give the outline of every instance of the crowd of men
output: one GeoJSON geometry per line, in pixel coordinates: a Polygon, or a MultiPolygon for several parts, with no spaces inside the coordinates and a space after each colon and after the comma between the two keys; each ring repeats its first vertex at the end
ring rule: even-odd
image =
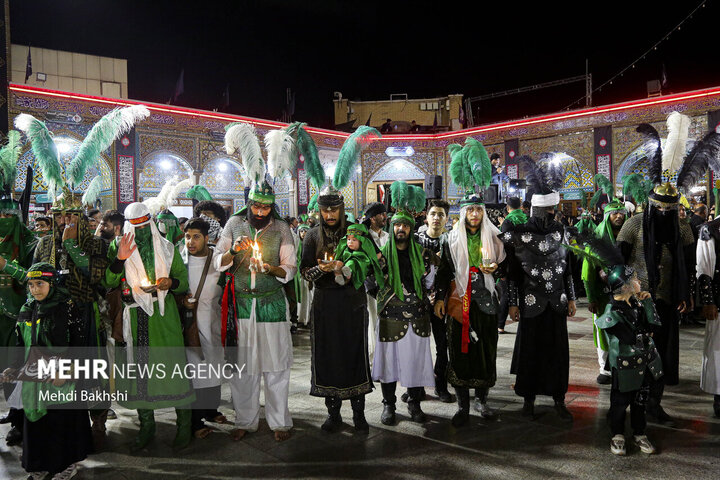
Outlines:
{"type": "MultiPolygon", "coordinates": [[[[280,217],[269,185],[252,192],[246,207],[227,219],[219,203],[204,201],[196,205],[191,219],[177,219],[168,210],[154,218],[143,203],[130,204],[124,211],[58,210],[34,219],[34,232],[15,222],[2,243],[0,272],[12,288],[2,291],[6,322],[14,322],[9,305],[25,302],[10,295],[24,288],[22,270],[40,262],[56,273],[80,317],[83,346],[112,346],[101,354],[115,362],[131,361],[130,348],[186,347],[170,356],[144,358],[146,362],[223,364],[228,361],[245,367],[229,380],[235,416],[231,439],[237,440],[258,429],[260,418],[260,388],[264,388],[265,418],[277,442],[290,438],[293,422],[288,396],[293,351],[291,336],[299,325],[309,327],[312,350],[310,395],[323,397],[329,415],[320,428],[330,433],[340,430],[342,400],[350,399],[355,430],[368,432],[364,396],[379,384],[384,400],[380,423],[396,425],[397,383],[405,389],[400,395],[412,422],[427,421],[420,402],[428,400],[425,388],[431,388],[439,401],[458,404],[450,422],[458,428],[469,423],[471,388],[474,392],[473,408],[483,419],[495,416],[487,401],[497,378],[496,363],[498,335],[504,333],[507,319],[519,323],[510,373],[515,374],[514,392],[524,399],[522,414],[533,418],[536,395],[552,396],[559,419],[573,421],[565,402],[569,376],[569,346],[566,320],[576,313],[577,292],[582,289],[588,298],[590,312],[599,318],[614,301],[595,269],[563,248],[568,227],[557,213],[557,193],[534,194],[532,203],[509,197],[499,227],[493,224],[480,195],[470,194],[461,199],[458,221],[451,227],[449,203],[430,199],[422,211],[398,209],[390,215],[384,203],[368,204],[360,223],[345,212],[343,194],[329,186],[320,194],[317,211],[302,221],[280,217]],[[431,336],[435,345],[435,359],[431,354],[431,336]]],[[[678,324],[680,317],[716,321],[714,260],[698,259],[698,279],[703,271],[713,283],[704,290],[695,287],[695,251],[715,238],[705,205],[696,204],[690,216],[657,207],[648,215],[629,213],[626,203],[612,199],[602,209],[589,233],[617,245],[638,276],[643,291],[652,292],[659,321],[652,333],[665,371],[660,380],[647,382],[647,414],[657,422],[672,426],[673,420],[661,405],[665,386],[678,384],[678,324]]],[[[222,377],[116,382],[115,388],[133,392],[123,406],[138,410],[140,428],[132,450],[142,449],[155,437],[154,409],[172,407],[177,411],[177,434],[172,447],[180,449],[214,431],[213,423],[232,423],[220,411],[222,377]]],[[[3,384],[11,409],[2,422],[13,426],[6,438],[8,445],[33,445],[20,403],[11,401],[14,383],[3,384]]],[[[95,452],[103,448],[107,420],[115,417],[109,402],[88,406],[95,452]]],[[[595,327],[599,369],[598,383],[615,386],[608,337],[595,327]]],[[[614,434],[624,428],[625,408],[635,400],[617,392],[611,402],[623,407],[611,420],[614,434]]],[[[633,427],[643,452],[655,451],[644,436],[644,424],[633,416],[633,427]]],[[[703,388],[715,394],[714,413],[720,415],[717,379],[705,374],[703,388]]],[[[15,336],[9,333],[2,338],[9,347],[15,336]]]]}

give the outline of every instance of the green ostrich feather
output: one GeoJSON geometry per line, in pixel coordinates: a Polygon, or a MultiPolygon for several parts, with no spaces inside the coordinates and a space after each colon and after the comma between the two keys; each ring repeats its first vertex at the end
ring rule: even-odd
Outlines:
{"type": "Polygon", "coordinates": [[[488,154],[482,143],[475,139],[470,137],[465,140],[465,145],[463,149],[465,158],[473,177],[475,184],[484,189],[489,187],[492,176],[492,168],[488,154]]]}
{"type": "Polygon", "coordinates": [[[408,208],[408,204],[410,200],[410,193],[409,186],[406,182],[400,181],[396,181],[391,184],[390,190],[391,196],[391,206],[397,210],[404,210],[408,208]]]}
{"type": "Polygon", "coordinates": [[[374,139],[381,138],[381,134],[374,128],[366,126],[360,126],[344,143],[339,153],[339,156],[333,180],[333,186],[339,191],[348,184],[363,147],[374,139]]]}
{"type": "Polygon", "coordinates": [[[24,133],[30,142],[33,154],[35,158],[35,164],[40,170],[44,182],[48,187],[48,192],[52,197],[65,183],[63,176],[63,169],[58,156],[58,151],[51,134],[45,124],[31,115],[25,114],[19,114],[15,120],[15,126],[24,133]]]}
{"type": "Polygon", "coordinates": [[[108,149],[116,139],[131,129],[136,122],[149,116],[149,111],[144,105],[137,105],[129,107],[117,108],[104,116],[94,125],[80,146],[78,152],[68,165],[66,171],[66,181],[73,188],[77,188],[82,182],[89,167],[96,165],[102,153],[108,149]]]}
{"type": "Polygon", "coordinates": [[[8,133],[7,142],[0,150],[0,174],[2,177],[2,185],[11,191],[14,190],[15,181],[17,176],[17,161],[21,153],[20,132],[16,130],[10,130],[8,133]]]}
{"type": "Polygon", "coordinates": [[[201,185],[193,185],[186,193],[186,198],[193,199],[199,201],[212,201],[213,199],[212,197],[205,187],[201,185]]]}
{"type": "Polygon", "coordinates": [[[603,193],[603,191],[601,190],[597,190],[592,197],[589,204],[591,208],[595,209],[597,206],[603,193]]]}
{"type": "Polygon", "coordinates": [[[296,136],[296,145],[298,150],[302,155],[304,159],[304,167],[311,183],[319,190],[325,182],[325,174],[324,169],[320,160],[316,144],[311,136],[305,129],[305,123],[297,122],[287,127],[288,132],[296,136]]]}
{"type": "Polygon", "coordinates": [[[82,197],[82,201],[83,205],[89,205],[94,206],[98,197],[99,197],[102,189],[102,175],[96,175],[90,183],[86,191],[82,197]]]}
{"type": "Polygon", "coordinates": [[[594,181],[597,185],[598,189],[610,197],[614,199],[614,188],[609,179],[604,175],[599,173],[594,176],[594,181]]]}
{"type": "Polygon", "coordinates": [[[642,204],[647,202],[649,193],[654,186],[653,182],[649,179],[645,179],[642,175],[635,173],[633,174],[622,176],[623,194],[632,196],[637,204],[642,204]]]}
{"type": "Polygon", "coordinates": [[[463,147],[458,144],[450,144],[447,148],[451,158],[451,162],[449,168],[449,173],[451,180],[460,190],[465,191],[472,190],[474,187],[474,181],[472,173],[466,160],[463,147]]]}
{"type": "Polygon", "coordinates": [[[423,188],[416,186],[410,186],[410,196],[411,200],[409,204],[410,209],[415,212],[420,212],[424,210],[426,205],[426,194],[423,188]]]}
{"type": "Polygon", "coordinates": [[[308,204],[307,208],[308,212],[312,212],[317,210],[318,208],[318,204],[317,206],[319,192],[316,192],[311,198],[308,204]]]}

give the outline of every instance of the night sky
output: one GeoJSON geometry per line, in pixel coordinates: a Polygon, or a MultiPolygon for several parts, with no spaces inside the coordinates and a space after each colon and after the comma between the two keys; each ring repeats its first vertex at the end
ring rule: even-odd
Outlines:
{"type": "MultiPolygon", "coordinates": [[[[278,120],[284,107],[286,86],[296,91],[295,119],[328,129],[333,126],[332,97],[335,90],[352,100],[388,99],[391,93],[406,93],[413,99],[458,93],[474,96],[583,74],[588,57],[595,87],[600,85],[663,37],[701,2],[697,0],[670,3],[619,1],[589,2],[535,2],[525,7],[519,2],[470,2],[428,1],[364,2],[305,0],[207,1],[10,0],[12,42],[46,48],[128,59],[129,95],[133,99],[164,103],[172,96],[180,69],[185,68],[185,93],[177,100],[178,105],[206,109],[219,108],[226,83],[230,83],[230,113],[278,120]]],[[[594,105],[646,97],[646,80],[659,79],[664,63],[668,81],[664,94],[720,85],[720,64],[714,32],[720,15],[719,0],[710,0],[699,12],[626,75],[594,94],[594,105]]],[[[492,101],[481,104],[480,124],[557,111],[584,95],[584,82],[492,101]]]]}

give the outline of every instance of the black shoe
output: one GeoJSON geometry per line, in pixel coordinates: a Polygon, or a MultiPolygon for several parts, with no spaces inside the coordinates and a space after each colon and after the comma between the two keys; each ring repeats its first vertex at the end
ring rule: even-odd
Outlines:
{"type": "Polygon", "coordinates": [[[556,401],[555,404],[555,409],[558,414],[559,418],[567,422],[573,422],[573,416],[566,406],[564,402],[560,402],[556,401]]]}
{"type": "Polygon", "coordinates": [[[23,439],[23,435],[21,431],[17,428],[13,427],[9,431],[6,436],[6,442],[7,446],[14,446],[22,444],[23,439]]]}
{"type": "Polygon", "coordinates": [[[340,413],[336,414],[329,414],[325,422],[322,424],[321,429],[329,433],[333,433],[339,430],[342,426],[342,419],[340,413]]]}
{"type": "Polygon", "coordinates": [[[534,418],[534,402],[529,401],[525,400],[521,412],[522,416],[534,418]]]}
{"type": "Polygon", "coordinates": [[[354,412],[353,417],[354,427],[356,431],[363,433],[369,433],[369,425],[367,421],[363,412],[354,412]]]}
{"type": "Polygon", "coordinates": [[[665,412],[661,405],[657,404],[653,405],[648,405],[646,411],[648,416],[653,417],[656,421],[656,423],[666,426],[670,427],[674,427],[675,423],[673,419],[665,412]]]}
{"type": "Polygon", "coordinates": [[[612,377],[608,375],[603,374],[599,374],[596,380],[598,384],[604,385],[611,384],[612,382],[612,377]]]}
{"type": "Polygon", "coordinates": [[[455,428],[461,427],[465,425],[469,422],[469,409],[459,408],[452,418],[451,422],[452,426],[457,427],[455,428]]]}
{"type": "Polygon", "coordinates": [[[0,419],[0,424],[6,424],[11,422],[12,420],[9,413],[7,415],[1,418],[0,419]]]}
{"type": "Polygon", "coordinates": [[[297,334],[298,328],[296,324],[292,324],[291,326],[290,333],[293,334],[297,334]]]}
{"type": "Polygon", "coordinates": [[[390,426],[395,425],[396,420],[395,411],[395,405],[386,403],[383,408],[383,411],[381,415],[381,423],[385,425],[390,426]]]}
{"type": "MultiPolygon", "coordinates": [[[[405,403],[407,403],[409,399],[409,394],[406,392],[401,395],[401,401],[405,403]]],[[[423,402],[426,398],[426,394],[424,388],[423,388],[421,392],[419,400],[423,402]]]]}
{"type": "Polygon", "coordinates": [[[426,415],[422,410],[420,406],[420,401],[408,401],[408,412],[410,416],[412,421],[416,423],[424,423],[427,419],[426,415]]]}
{"type": "Polygon", "coordinates": [[[455,397],[446,390],[445,391],[441,391],[435,390],[435,394],[438,398],[438,400],[444,403],[453,403],[456,401],[455,397]]]}

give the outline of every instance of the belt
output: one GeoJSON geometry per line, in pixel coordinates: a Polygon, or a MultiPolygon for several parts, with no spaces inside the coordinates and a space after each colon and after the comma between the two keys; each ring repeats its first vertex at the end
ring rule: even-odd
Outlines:
{"type": "Polygon", "coordinates": [[[273,290],[264,292],[259,292],[257,289],[243,288],[239,291],[236,291],[236,296],[243,298],[253,298],[255,299],[260,298],[264,298],[272,295],[280,291],[283,287],[279,287],[273,290]]]}
{"type": "Polygon", "coordinates": [[[9,288],[13,286],[13,278],[8,274],[0,274],[0,288],[9,288]]]}

